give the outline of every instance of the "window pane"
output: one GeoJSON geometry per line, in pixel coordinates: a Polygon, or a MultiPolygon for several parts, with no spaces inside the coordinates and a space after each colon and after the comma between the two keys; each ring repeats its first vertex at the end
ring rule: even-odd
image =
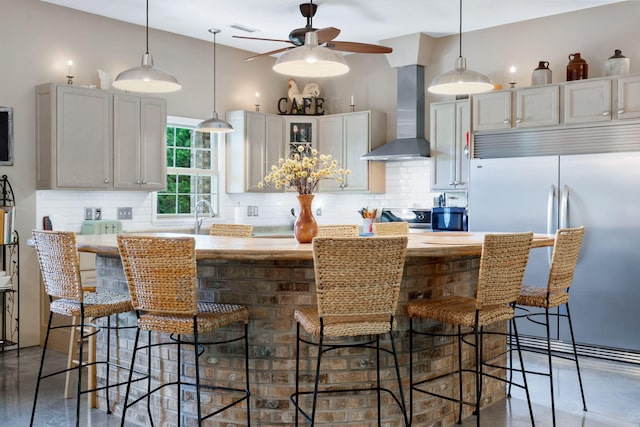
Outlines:
{"type": "Polygon", "coordinates": [[[211,169],[211,150],[196,150],[195,168],[204,169],[211,169]]]}
{"type": "Polygon", "coordinates": [[[175,144],[175,129],[177,128],[171,127],[167,127],[166,132],[167,147],[168,146],[174,146],[175,144]]]}
{"type": "Polygon", "coordinates": [[[182,175],[178,176],[178,187],[177,192],[179,193],[183,193],[190,194],[191,192],[191,176],[189,175],[182,175]]]}
{"type": "Polygon", "coordinates": [[[192,133],[190,129],[182,128],[176,128],[176,146],[181,147],[191,147],[191,133],[192,133]]]}
{"type": "Polygon", "coordinates": [[[157,207],[157,214],[176,214],[176,196],[174,195],[162,194],[158,194],[157,207]]]}
{"type": "Polygon", "coordinates": [[[199,176],[198,178],[197,193],[204,196],[200,197],[206,199],[210,201],[210,197],[211,191],[212,190],[211,183],[211,177],[209,176],[199,176]],[[209,195],[209,196],[205,196],[205,195],[209,195]]]}
{"type": "Polygon", "coordinates": [[[175,167],[191,168],[191,150],[187,149],[175,149],[175,167]]]}
{"type": "Polygon", "coordinates": [[[194,143],[195,148],[205,148],[210,149],[211,147],[211,135],[210,133],[206,133],[196,132],[194,137],[195,141],[195,145],[194,143]]]}
{"type": "Polygon", "coordinates": [[[175,194],[177,189],[177,182],[176,184],[177,176],[174,174],[168,174],[167,177],[167,188],[166,193],[171,193],[175,194]]]}
{"type": "Polygon", "coordinates": [[[191,213],[191,199],[190,195],[178,195],[178,213],[181,214],[187,214],[191,213]]]}
{"type": "Polygon", "coordinates": [[[172,148],[167,148],[166,151],[167,156],[166,154],[167,162],[167,167],[174,167],[175,157],[175,150],[172,148]]]}

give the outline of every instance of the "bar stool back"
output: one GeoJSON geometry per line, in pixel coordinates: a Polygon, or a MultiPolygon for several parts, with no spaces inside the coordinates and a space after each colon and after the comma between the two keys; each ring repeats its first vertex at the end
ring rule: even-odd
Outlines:
{"type": "Polygon", "coordinates": [[[359,233],[359,226],[355,224],[346,224],[342,225],[324,225],[318,226],[316,237],[358,237],[359,233]]]}
{"type": "MultiPolygon", "coordinates": [[[[177,384],[179,400],[183,386],[195,387],[198,426],[207,419],[246,400],[247,425],[250,425],[250,402],[247,327],[250,313],[245,306],[204,302],[197,301],[197,286],[195,240],[190,237],[163,237],[118,235],[118,245],[133,304],[138,320],[138,326],[132,358],[132,367],[140,350],[164,345],[177,345],[177,381],[165,382],[151,390],[151,355],[148,356],[148,385],[146,393],[129,402],[133,372],[129,376],[121,425],[124,426],[127,409],[146,398],[149,418],[153,426],[150,402],[151,395],[163,387],[177,384]],[[203,346],[244,341],[245,389],[201,384],[199,356],[204,352],[203,346]],[[231,394],[234,399],[211,413],[203,415],[201,405],[201,389],[213,390],[231,394]],[[237,322],[243,322],[244,333],[236,338],[214,341],[201,341],[201,335],[237,322]],[[195,383],[181,381],[182,364],[181,353],[183,343],[194,346],[195,383]],[[151,343],[151,331],[169,334],[171,341],[151,343]],[[146,344],[138,342],[141,329],[149,332],[149,340],[146,344]],[[193,336],[190,341],[184,336],[193,336]]],[[[181,402],[177,404],[177,424],[181,424],[181,402]]]]}
{"type": "Polygon", "coordinates": [[[253,233],[253,225],[249,224],[231,224],[213,223],[210,228],[210,236],[242,237],[247,238],[252,237],[253,233]]]}
{"type": "Polygon", "coordinates": [[[409,235],[409,224],[406,222],[379,222],[373,224],[373,231],[376,236],[401,235],[409,235]]]}
{"type": "Polygon", "coordinates": [[[39,370],[31,416],[30,425],[34,424],[36,408],[41,380],[56,375],[73,371],[77,373],[76,392],[76,426],[79,426],[81,394],[107,389],[106,396],[107,413],[111,413],[108,389],[121,384],[110,384],[109,377],[110,368],[107,368],[106,382],[104,386],[82,390],[82,368],[94,366],[98,363],[110,365],[110,315],[132,311],[131,301],[128,295],[98,288],[93,292],[85,292],[81,283],[79,258],[76,246],[75,232],[33,230],[33,237],[45,290],[49,297],[50,309],[46,335],[39,370]],[[50,332],[49,331],[69,327],[72,331],[78,327],[78,361],[59,371],[43,374],[43,370],[50,332]],[[107,316],[107,353],[105,361],[83,360],[83,354],[85,341],[99,332],[101,327],[88,321],[107,316]],[[69,324],[52,326],[53,313],[72,318],[69,324]]]}
{"type": "MultiPolygon", "coordinates": [[[[540,287],[524,285],[516,301],[516,307],[524,309],[529,313],[518,317],[524,317],[540,325],[539,317],[544,316],[544,324],[546,331],[546,338],[548,363],[549,369],[548,373],[531,372],[549,376],[553,426],[556,426],[551,343],[550,324],[550,316],[567,319],[572,343],[573,359],[575,361],[583,406],[583,410],[587,410],[573,330],[569,308],[569,289],[572,283],[584,234],[584,226],[573,228],[557,229],[547,287],[540,287]],[[558,308],[564,304],[566,311],[566,315],[559,312],[551,314],[550,309],[558,308]],[[530,313],[528,307],[543,308],[544,312],[530,313]]],[[[559,355],[558,357],[567,358],[559,355]]]]}
{"type": "MultiPolygon", "coordinates": [[[[463,296],[447,296],[435,299],[419,299],[410,301],[406,306],[410,322],[410,400],[411,404],[410,417],[413,418],[413,395],[414,391],[438,397],[459,403],[458,423],[461,423],[463,404],[475,407],[477,425],[480,426],[480,408],[482,392],[483,378],[488,375],[483,373],[483,367],[486,363],[483,357],[483,343],[484,327],[497,322],[506,322],[514,317],[514,305],[522,286],[522,280],[529,255],[533,233],[520,233],[486,234],[484,239],[481,257],[477,289],[475,298],[463,296]],[[414,381],[414,335],[453,336],[458,339],[458,370],[424,380],[414,381]],[[458,397],[435,393],[425,388],[427,383],[454,374],[458,375],[458,397]],[[457,334],[444,334],[420,331],[414,328],[415,319],[431,319],[457,327],[457,334]],[[475,397],[474,401],[464,400],[462,376],[464,372],[473,372],[475,379],[475,397]],[[475,366],[473,370],[462,368],[462,342],[475,346],[475,366]],[[468,335],[473,335],[476,341],[470,342],[463,338],[468,335]],[[462,332],[462,327],[471,328],[471,332],[462,332]]],[[[524,369],[521,369],[531,420],[534,421],[524,369]]],[[[522,362],[517,329],[514,329],[518,353],[522,362]]],[[[499,366],[489,365],[495,367],[507,369],[499,366]]],[[[502,379],[495,376],[490,377],[497,379],[502,379]]]]}
{"type": "Polygon", "coordinates": [[[399,406],[405,425],[409,425],[407,417],[395,345],[392,332],[395,326],[394,317],[398,302],[400,285],[403,273],[407,242],[407,236],[352,238],[313,238],[313,250],[317,306],[297,309],[294,314],[297,325],[296,366],[296,388],[291,400],[296,409],[296,427],[300,413],[313,425],[315,424],[317,397],[323,393],[351,393],[376,390],[378,402],[378,424],[381,425],[380,395],[382,391],[389,393],[399,406]],[[334,385],[320,391],[319,384],[322,356],[328,351],[341,349],[345,347],[375,348],[377,352],[377,382],[375,387],[363,389],[339,389],[334,385]],[[317,356],[313,391],[301,391],[299,386],[300,378],[300,342],[317,347],[317,356]],[[389,333],[391,348],[382,350],[392,355],[398,383],[398,393],[382,387],[380,375],[380,335],[389,333]],[[364,342],[324,343],[324,337],[356,337],[360,336],[376,336],[364,342]],[[312,394],[313,398],[310,414],[300,406],[300,396],[312,394]],[[301,327],[311,336],[317,338],[317,343],[301,336],[301,327]],[[367,268],[362,268],[363,255],[367,260],[367,268]]]}

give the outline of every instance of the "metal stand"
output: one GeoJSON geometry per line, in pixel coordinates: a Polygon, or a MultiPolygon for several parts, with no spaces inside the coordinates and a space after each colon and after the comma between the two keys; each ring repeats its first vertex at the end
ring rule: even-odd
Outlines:
{"type": "MultiPolygon", "coordinates": [[[[2,269],[10,278],[11,287],[0,288],[0,298],[2,305],[1,312],[0,349],[0,353],[10,350],[16,349],[19,357],[19,292],[20,288],[19,275],[19,236],[17,231],[5,230],[0,238],[0,246],[2,262],[2,269]]],[[[2,191],[0,205],[6,212],[13,208],[15,202],[12,187],[5,174],[0,179],[0,187],[2,191]]],[[[0,221],[4,221],[4,216],[1,216],[0,221]]]]}

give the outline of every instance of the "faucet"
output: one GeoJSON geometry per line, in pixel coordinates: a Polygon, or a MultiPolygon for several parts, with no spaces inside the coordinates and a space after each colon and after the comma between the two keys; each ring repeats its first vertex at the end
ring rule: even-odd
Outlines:
{"type": "Polygon", "coordinates": [[[197,201],[194,208],[195,213],[195,217],[194,234],[199,234],[202,223],[204,219],[203,217],[199,219],[198,210],[199,206],[202,204],[206,205],[209,209],[210,217],[211,218],[215,217],[215,214],[211,205],[208,200],[202,199],[198,201],[197,201]]]}

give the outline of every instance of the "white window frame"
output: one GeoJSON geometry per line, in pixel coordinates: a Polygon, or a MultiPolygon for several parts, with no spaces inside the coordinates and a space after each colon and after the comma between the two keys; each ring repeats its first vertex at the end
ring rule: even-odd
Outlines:
{"type": "MultiPolygon", "coordinates": [[[[212,199],[216,216],[219,216],[220,202],[220,189],[221,163],[219,159],[220,154],[218,136],[212,133],[211,138],[212,151],[214,156],[212,163],[213,170],[167,167],[167,175],[183,172],[194,174],[209,175],[213,177],[215,181],[215,194],[212,199]]],[[[183,225],[194,217],[194,213],[184,214],[157,214],[158,195],[157,191],[152,193],[152,223],[156,225],[183,225]]],[[[168,115],[166,127],[182,127],[195,128],[197,124],[203,120],[199,119],[168,115]]],[[[165,149],[168,148],[165,140],[165,149]]]]}

